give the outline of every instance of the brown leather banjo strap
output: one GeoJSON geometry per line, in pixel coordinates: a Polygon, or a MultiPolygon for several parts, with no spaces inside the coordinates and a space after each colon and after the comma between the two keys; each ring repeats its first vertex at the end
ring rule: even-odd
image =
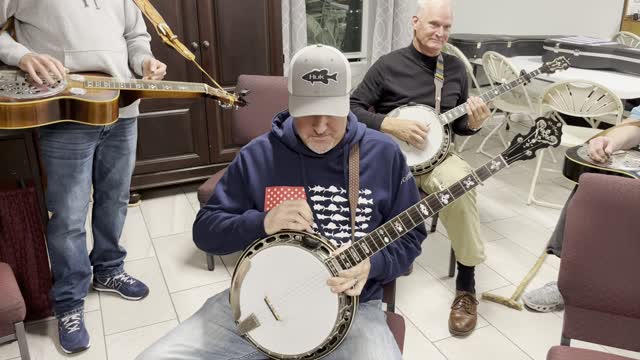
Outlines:
{"type": "Polygon", "coordinates": [[[349,167],[348,171],[349,181],[349,201],[351,217],[351,236],[352,244],[355,240],[355,232],[356,214],[359,195],[359,143],[357,143],[350,149],[349,156],[349,167]]]}

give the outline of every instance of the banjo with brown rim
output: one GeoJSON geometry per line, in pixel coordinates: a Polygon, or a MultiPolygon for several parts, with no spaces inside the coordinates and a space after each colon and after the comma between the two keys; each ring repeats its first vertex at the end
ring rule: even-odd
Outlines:
{"type": "Polygon", "coordinates": [[[540,117],[527,135],[516,135],[508,149],[450,187],[430,195],[373,231],[357,240],[344,251],[336,255],[331,254],[336,250],[333,244],[319,235],[296,231],[282,231],[254,242],[241,254],[233,274],[230,295],[230,303],[237,326],[237,331],[267,356],[278,359],[317,359],[325,356],[337,348],[346,336],[355,318],[358,305],[358,298],[331,292],[325,280],[337,275],[339,271],[349,269],[378,252],[502,169],[517,161],[532,159],[538,149],[559,145],[561,136],[561,122],[540,117]]]}

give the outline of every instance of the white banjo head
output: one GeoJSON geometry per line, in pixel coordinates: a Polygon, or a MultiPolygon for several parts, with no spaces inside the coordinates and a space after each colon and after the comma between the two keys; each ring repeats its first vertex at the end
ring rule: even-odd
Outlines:
{"type": "Polygon", "coordinates": [[[286,359],[318,358],[327,354],[341,342],[349,328],[356,310],[357,298],[332,293],[326,282],[333,275],[324,262],[331,250],[321,246],[314,250],[300,245],[300,236],[285,236],[289,241],[273,241],[268,237],[253,244],[243,255],[236,266],[232,289],[232,298],[237,295],[240,314],[239,323],[254,315],[260,325],[245,334],[246,338],[268,355],[286,359]],[[243,273],[240,286],[235,286],[236,278],[245,261],[250,264],[243,273]]]}
{"type": "Polygon", "coordinates": [[[438,158],[443,151],[443,147],[447,147],[444,150],[446,156],[450,140],[447,127],[443,126],[435,112],[430,106],[419,105],[406,105],[395,109],[388,114],[388,116],[398,118],[404,120],[414,120],[430,126],[430,129],[427,136],[427,143],[425,149],[419,149],[395,137],[391,136],[398,144],[406,158],[407,163],[415,175],[421,174],[430,171],[422,169],[429,166],[429,163],[438,158]]]}

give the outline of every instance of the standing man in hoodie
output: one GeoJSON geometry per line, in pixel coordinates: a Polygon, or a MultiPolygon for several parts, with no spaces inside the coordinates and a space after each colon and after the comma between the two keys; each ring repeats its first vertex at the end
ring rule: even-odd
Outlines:
{"type": "MultiPolygon", "coordinates": [[[[348,199],[348,153],[354,144],[360,145],[360,194],[357,214],[366,214],[356,223],[355,237],[360,238],[419,201],[417,189],[399,147],[391,139],[360,124],[349,110],[350,70],[348,60],[336,49],[328,46],[314,45],[302,49],[293,57],[289,74],[289,110],[275,116],[272,131],[259,137],[243,148],[222,177],[208,203],[198,214],[193,229],[194,241],[199,248],[209,253],[222,255],[244,250],[255,240],[285,229],[315,232],[329,239],[336,245],[348,245],[351,236],[348,199]]],[[[343,343],[325,359],[401,359],[401,354],[381,310],[382,284],[391,281],[404,272],[420,252],[420,245],[427,235],[424,226],[420,225],[370,258],[334,278],[327,279],[327,284],[333,292],[353,296],[360,295],[360,305],[353,325],[343,343]]],[[[200,310],[143,353],[138,359],[264,359],[265,355],[238,334],[229,303],[229,290],[211,297],[200,310]]]]}
{"type": "MultiPolygon", "coordinates": [[[[411,45],[385,55],[373,64],[351,97],[351,108],[358,118],[370,128],[389,134],[418,148],[425,148],[429,129],[421,122],[391,117],[386,115],[396,108],[411,103],[424,104],[435,108],[436,99],[434,78],[436,74],[436,64],[442,59],[444,80],[441,99],[442,113],[466,102],[468,115],[461,117],[450,124],[450,133],[465,136],[476,133],[491,113],[486,105],[479,97],[468,97],[468,80],[463,63],[455,57],[441,51],[447,41],[453,18],[450,0],[418,0],[416,15],[412,18],[414,37],[411,45]]],[[[456,280],[456,295],[451,306],[448,324],[450,333],[459,336],[468,335],[474,330],[477,322],[477,301],[475,293],[475,267],[485,260],[484,246],[481,237],[479,213],[476,200],[476,191],[472,190],[441,212],[440,217],[445,227],[457,260],[458,274],[456,280]]],[[[415,179],[425,193],[433,193],[458,181],[469,174],[472,169],[458,154],[451,153],[429,173],[415,179]]]]}
{"type": "MultiPolygon", "coordinates": [[[[126,273],[123,268],[126,251],[118,245],[127,212],[131,176],[134,168],[137,136],[138,101],[120,110],[120,118],[116,123],[106,126],[91,126],[78,123],[61,123],[39,128],[41,153],[47,177],[46,206],[51,215],[47,229],[47,242],[54,282],[51,292],[62,351],[69,353],[82,351],[90,347],[90,339],[84,323],[83,306],[93,274],[93,289],[117,293],[127,300],[139,300],[147,296],[149,290],[145,284],[126,273]],[[92,230],[94,242],[93,249],[87,254],[85,223],[93,186],[92,230]]],[[[18,67],[30,75],[37,83],[52,83],[63,79],[67,70],[72,72],[95,71],[122,78],[132,78],[134,72],[149,79],[161,80],[166,72],[166,66],[154,58],[150,49],[150,39],[141,12],[132,1],[74,0],[3,0],[0,4],[0,24],[4,24],[12,15],[15,19],[16,41],[6,33],[0,34],[0,61],[18,67]]]]}

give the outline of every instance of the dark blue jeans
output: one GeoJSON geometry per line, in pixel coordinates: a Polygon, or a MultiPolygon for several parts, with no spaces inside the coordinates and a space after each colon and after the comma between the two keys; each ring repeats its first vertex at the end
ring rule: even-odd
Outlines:
{"type": "Polygon", "coordinates": [[[118,245],[127,212],[131,177],[134,168],[137,139],[137,122],[135,118],[120,119],[114,124],[106,126],[91,126],[78,123],[61,123],[39,128],[42,157],[47,177],[46,206],[51,215],[47,229],[47,242],[54,282],[51,292],[55,314],[61,315],[82,307],[90,285],[92,274],[101,277],[116,275],[123,272],[123,263],[127,252],[118,245]],[[85,224],[93,185],[92,229],[94,245],[90,255],[87,250],[85,224]]]}

